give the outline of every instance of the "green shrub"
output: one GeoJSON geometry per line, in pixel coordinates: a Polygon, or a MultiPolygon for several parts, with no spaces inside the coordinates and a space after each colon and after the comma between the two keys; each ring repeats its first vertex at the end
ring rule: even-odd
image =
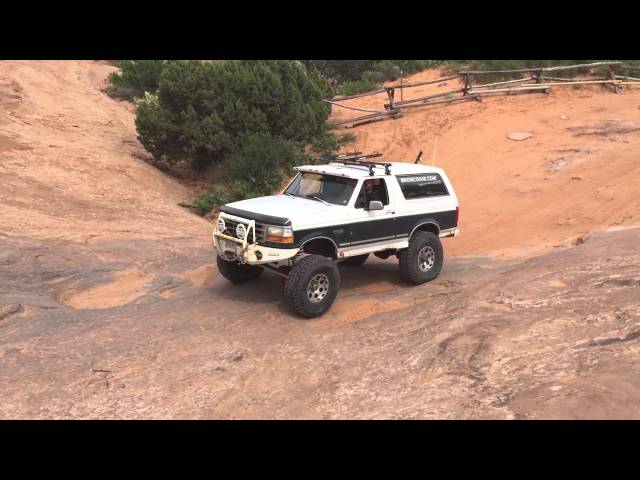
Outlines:
{"type": "MultiPolygon", "coordinates": [[[[400,70],[405,76],[437,65],[443,61],[431,60],[303,60],[305,65],[318,71],[333,84],[340,86],[344,92],[345,84],[361,81],[378,84],[384,81],[396,80],[400,75],[400,70]]],[[[351,87],[345,87],[351,91],[355,90],[356,86],[352,85],[351,87]]],[[[359,83],[360,89],[367,84],[359,83]]]]}
{"type": "Polygon", "coordinates": [[[364,80],[359,80],[357,81],[348,81],[343,83],[336,88],[338,94],[345,95],[353,95],[366,92],[372,91],[381,87],[378,83],[364,80]]]}
{"type": "Polygon", "coordinates": [[[616,74],[618,75],[637,78],[640,77],[640,60],[623,60],[624,63],[616,69],[616,74]]]}
{"type": "Polygon", "coordinates": [[[274,189],[281,183],[284,176],[292,174],[292,167],[304,163],[309,160],[301,153],[301,147],[292,142],[262,132],[246,135],[236,146],[229,157],[222,163],[223,179],[231,184],[236,183],[239,189],[241,186],[253,195],[271,195],[274,189]]]}
{"type": "Polygon", "coordinates": [[[386,80],[385,76],[382,72],[378,71],[365,71],[362,76],[361,81],[376,85],[381,83],[386,80]]]}
{"type": "MultiPolygon", "coordinates": [[[[462,61],[459,60],[455,61],[446,61],[446,68],[451,74],[461,70],[510,70],[533,69],[543,67],[566,66],[579,64],[596,62],[596,60],[480,60],[462,61]]],[[[473,84],[482,84],[505,80],[520,79],[531,74],[513,73],[498,73],[496,74],[488,74],[476,75],[473,80],[473,84]]],[[[588,74],[590,69],[579,69],[575,70],[555,71],[547,73],[549,76],[565,78],[570,78],[588,74]]],[[[607,70],[605,66],[603,71],[602,69],[596,69],[596,74],[603,75],[607,70]]]]}
{"type": "Polygon", "coordinates": [[[159,160],[166,156],[170,158],[175,158],[182,152],[176,143],[176,139],[180,137],[182,130],[180,126],[175,123],[168,116],[166,109],[161,108],[158,101],[158,95],[146,92],[143,97],[136,102],[136,115],[135,122],[139,139],[147,151],[151,153],[156,160],[159,160]]]}
{"type": "Polygon", "coordinates": [[[301,151],[300,145],[277,137],[273,137],[267,133],[262,132],[247,135],[238,141],[231,153],[222,164],[220,170],[221,174],[218,187],[224,186],[224,191],[217,191],[212,187],[209,191],[202,194],[195,200],[194,206],[204,212],[223,204],[247,198],[271,195],[282,183],[284,178],[293,173],[292,167],[299,164],[308,163],[309,159],[301,151]]]}
{"type": "Polygon", "coordinates": [[[336,85],[336,92],[343,95],[353,95],[379,89],[383,82],[397,80],[401,75],[401,71],[404,76],[438,65],[442,61],[426,60],[315,60],[303,62],[326,77],[331,82],[336,85]]]}
{"type": "Polygon", "coordinates": [[[292,61],[220,61],[204,63],[195,60],[168,63],[160,78],[157,100],[139,101],[136,123],[141,143],[156,157],[163,157],[170,161],[186,158],[195,170],[201,170],[215,162],[223,162],[245,136],[255,133],[266,133],[301,145],[309,143],[325,131],[330,106],[320,100],[332,91],[320,74],[308,73],[302,64],[292,61]]]}
{"type": "Polygon", "coordinates": [[[355,132],[348,132],[340,134],[328,130],[311,144],[313,154],[321,156],[329,156],[333,154],[342,147],[356,140],[356,136],[355,132]]]}
{"type": "Polygon", "coordinates": [[[142,96],[146,92],[155,92],[158,88],[159,81],[162,73],[168,62],[165,60],[122,60],[113,62],[120,70],[120,72],[112,72],[107,79],[110,85],[107,89],[107,93],[112,96],[129,100],[142,96]]]}
{"type": "Polygon", "coordinates": [[[410,73],[405,70],[396,62],[388,60],[384,60],[377,63],[374,68],[379,78],[376,82],[390,81],[398,79],[400,76],[401,69],[403,72],[403,74],[410,73]]]}
{"type": "MultiPolygon", "coordinates": [[[[198,209],[203,214],[224,204],[248,198],[271,195],[281,187],[284,179],[292,175],[294,166],[310,162],[310,158],[302,153],[299,145],[264,133],[258,133],[249,135],[240,140],[227,159],[222,163],[217,184],[201,194],[195,199],[192,206],[198,209]]],[[[313,144],[313,153],[329,155],[346,144],[355,140],[355,134],[351,132],[339,135],[329,131],[313,144]]]]}
{"type": "Polygon", "coordinates": [[[226,194],[210,190],[208,190],[198,195],[193,201],[192,204],[188,206],[196,209],[203,215],[226,203],[227,203],[226,194]]]}
{"type": "Polygon", "coordinates": [[[376,61],[374,60],[301,60],[304,65],[317,71],[321,74],[331,83],[335,85],[351,81],[357,81],[361,79],[364,71],[371,70],[376,61]]]}

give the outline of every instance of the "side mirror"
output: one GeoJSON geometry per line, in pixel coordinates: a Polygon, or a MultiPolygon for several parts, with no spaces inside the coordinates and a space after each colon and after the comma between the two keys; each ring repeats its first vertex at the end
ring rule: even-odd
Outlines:
{"type": "Polygon", "coordinates": [[[381,201],[370,201],[368,210],[381,210],[383,209],[383,205],[381,201]]]}

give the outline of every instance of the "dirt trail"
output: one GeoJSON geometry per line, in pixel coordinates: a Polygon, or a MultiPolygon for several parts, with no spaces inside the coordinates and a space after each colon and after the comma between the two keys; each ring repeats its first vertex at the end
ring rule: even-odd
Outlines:
{"type": "Polygon", "coordinates": [[[405,118],[359,128],[358,147],[410,159],[422,148],[429,159],[433,133],[439,133],[439,161],[451,174],[461,198],[463,235],[444,243],[448,255],[440,278],[414,289],[399,282],[397,261],[372,259],[358,268],[341,268],[342,287],[334,307],[325,317],[307,322],[292,316],[282,300],[282,286],[268,272],[254,283],[236,287],[218,276],[210,244],[211,224],[177,206],[191,192],[138,158],[145,155],[136,139],[132,106],[110,99],[100,90],[111,67],[101,62],[63,62],[0,62],[0,385],[0,418],[640,418],[640,257],[637,246],[640,230],[631,225],[638,215],[636,132],[638,93],[612,94],[570,90],[571,108],[562,95],[513,97],[408,114],[405,118]],[[593,232],[545,253],[549,245],[612,223],[614,228],[593,232]],[[529,129],[535,136],[522,142],[506,141],[507,132],[529,129]],[[489,258],[488,252],[499,252],[504,258],[489,258]]]}

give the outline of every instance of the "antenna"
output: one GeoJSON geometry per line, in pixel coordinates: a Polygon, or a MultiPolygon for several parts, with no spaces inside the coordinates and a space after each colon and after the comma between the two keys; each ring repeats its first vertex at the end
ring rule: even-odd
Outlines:
{"type": "Polygon", "coordinates": [[[434,149],[433,155],[433,159],[432,166],[435,166],[435,162],[437,146],[437,140],[438,136],[436,134],[435,138],[434,149]]]}
{"type": "Polygon", "coordinates": [[[423,152],[424,151],[420,150],[418,155],[414,163],[415,164],[421,163],[421,159],[423,152]]]}

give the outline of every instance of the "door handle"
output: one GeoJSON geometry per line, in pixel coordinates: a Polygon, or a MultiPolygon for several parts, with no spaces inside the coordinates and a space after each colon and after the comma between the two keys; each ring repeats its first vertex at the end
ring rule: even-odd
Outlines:
{"type": "Polygon", "coordinates": [[[397,212],[393,211],[387,211],[386,214],[394,214],[397,212]]]}

